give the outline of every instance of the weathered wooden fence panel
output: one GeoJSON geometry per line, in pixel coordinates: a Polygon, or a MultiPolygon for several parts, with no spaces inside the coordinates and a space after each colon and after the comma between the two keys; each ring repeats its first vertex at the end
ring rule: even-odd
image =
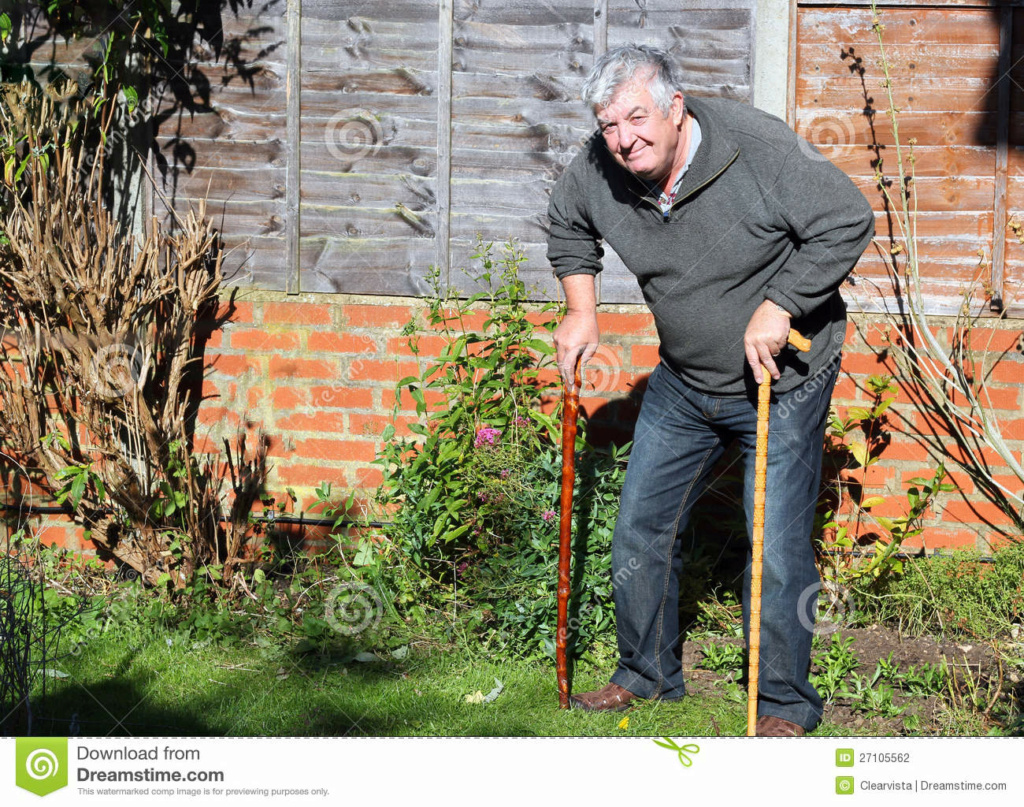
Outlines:
{"type": "Polygon", "coordinates": [[[252,8],[240,3],[234,12],[225,6],[221,14],[223,40],[231,46],[217,54],[211,50],[189,70],[195,88],[206,87],[206,98],[200,91],[184,99],[179,86],[151,100],[156,122],[155,142],[157,149],[151,164],[157,186],[153,207],[155,214],[166,216],[168,205],[180,210],[206,197],[208,213],[219,229],[227,248],[226,271],[232,283],[284,291],[287,285],[287,226],[286,193],[288,160],[286,106],[287,54],[286,0],[270,0],[252,8]]]}
{"type": "Polygon", "coordinates": [[[301,14],[300,286],[303,291],[354,292],[405,295],[423,294],[427,289],[424,278],[434,257],[439,211],[437,202],[438,8],[433,0],[392,3],[302,1],[301,14]]]}
{"type": "MultiPolygon", "coordinates": [[[[165,219],[204,197],[229,249],[228,268],[235,284],[275,290],[419,295],[426,292],[429,266],[438,265],[447,281],[470,290],[463,273],[479,238],[490,241],[518,240],[528,257],[525,277],[541,296],[557,297],[558,289],[546,260],[547,204],[553,183],[593,130],[592,117],[577,98],[583,77],[607,46],[639,40],[671,49],[692,79],[692,92],[750,99],[754,0],[705,0],[697,10],[664,0],[269,0],[265,2],[219,3],[222,46],[210,45],[191,69],[188,98],[178,86],[151,100],[156,126],[152,169],[159,182],[152,210],[165,219]]],[[[639,302],[635,280],[611,253],[601,280],[604,302],[639,302]]],[[[81,64],[81,49],[55,42],[42,60],[81,64]]]]}
{"type": "MultiPolygon", "coordinates": [[[[516,0],[507,4],[456,2],[453,29],[451,144],[451,239],[453,267],[467,266],[477,238],[498,242],[517,237],[528,257],[523,279],[549,297],[558,292],[545,256],[547,198],[554,179],[590,128],[586,113],[576,99],[583,76],[593,64],[592,28],[594,0],[516,0]]],[[[467,280],[457,270],[450,275],[453,283],[469,289],[467,280]]]]}

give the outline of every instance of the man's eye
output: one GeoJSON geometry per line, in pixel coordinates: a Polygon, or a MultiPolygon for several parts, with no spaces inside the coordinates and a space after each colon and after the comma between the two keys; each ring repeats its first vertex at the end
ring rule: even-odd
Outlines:
{"type": "Polygon", "coordinates": [[[645,120],[646,120],[646,116],[634,116],[631,120],[632,125],[642,125],[645,120]]]}

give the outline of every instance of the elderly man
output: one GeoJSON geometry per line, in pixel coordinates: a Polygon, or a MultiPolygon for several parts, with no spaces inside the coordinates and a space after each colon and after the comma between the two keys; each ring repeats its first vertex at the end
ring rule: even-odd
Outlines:
{"type": "MultiPolygon", "coordinates": [[[[715,463],[730,442],[739,441],[745,461],[745,512],[751,532],[756,420],[756,386],[765,367],[774,379],[765,522],[758,735],[799,736],[819,723],[823,703],[808,679],[818,579],[810,537],[820,481],[824,426],[846,329],[845,307],[837,290],[873,236],[873,214],[864,196],[845,175],[779,119],[744,104],[722,99],[684,99],[680,74],[667,53],[644,45],[609,50],[596,64],[582,87],[582,99],[592,107],[599,128],[558,180],[550,199],[548,257],[564,289],[568,312],[553,335],[561,374],[571,385],[576,358],[586,362],[599,345],[594,277],[601,269],[602,241],[611,246],[638,280],[660,337],[660,363],[650,376],[637,426],[611,550],[619,658],[610,685],[572,698],[574,708],[621,711],[639,699],[675,700],[685,694],[679,650],[678,585],[682,564],[679,536],[715,463]],[[812,351],[803,355],[784,349],[791,326],[812,339],[812,351]]],[[[749,564],[744,589],[744,625],[749,630],[749,564]]]]}

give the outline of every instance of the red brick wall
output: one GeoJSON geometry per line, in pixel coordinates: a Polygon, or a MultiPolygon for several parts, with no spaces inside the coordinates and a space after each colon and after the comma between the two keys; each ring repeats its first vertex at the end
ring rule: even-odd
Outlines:
{"type": "MultiPolygon", "coordinates": [[[[300,496],[296,511],[311,506],[313,489],[321,482],[331,481],[335,491],[370,490],[380,481],[380,471],[372,462],[394,405],[394,384],[399,378],[417,373],[421,362],[407,349],[401,330],[414,317],[422,324],[423,306],[409,299],[311,295],[296,297],[257,292],[236,303],[231,322],[213,336],[207,348],[208,371],[196,445],[201,450],[231,432],[242,419],[263,427],[271,439],[272,487],[279,494],[289,486],[300,496]]],[[[596,437],[627,437],[637,410],[638,391],[657,360],[657,339],[647,310],[634,306],[607,306],[598,315],[604,343],[590,369],[582,406],[591,416],[596,437]]],[[[864,495],[882,495],[888,500],[872,512],[892,517],[905,513],[907,480],[918,475],[931,476],[939,460],[921,435],[937,430],[910,404],[912,390],[901,388],[897,404],[890,409],[887,431],[892,439],[878,464],[851,476],[862,483],[864,495]]],[[[988,346],[986,361],[992,364],[989,386],[994,409],[1017,459],[1024,447],[1024,359],[1021,321],[1002,321],[975,331],[975,343],[988,346]]],[[[980,494],[967,476],[950,465],[958,491],[942,495],[928,518],[923,540],[927,548],[967,546],[987,547],[987,542],[1013,532],[1006,518],[980,494]]],[[[842,373],[833,399],[840,412],[871,400],[863,381],[871,374],[892,372],[881,317],[858,314],[849,325],[842,373]]],[[[45,538],[78,547],[79,537],[50,523],[45,538]]],[[[429,335],[420,339],[421,357],[436,356],[442,340],[429,335]]],[[[403,399],[400,427],[413,417],[412,401],[403,399]]],[[[1000,476],[1010,487],[1021,485],[1006,469],[1000,476]]],[[[989,454],[997,473],[1001,460],[989,454]]]]}

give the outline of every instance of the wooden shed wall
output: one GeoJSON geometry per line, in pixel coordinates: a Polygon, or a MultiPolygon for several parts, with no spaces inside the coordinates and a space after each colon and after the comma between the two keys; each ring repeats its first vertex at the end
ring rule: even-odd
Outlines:
{"type": "MultiPolygon", "coordinates": [[[[975,286],[979,303],[986,291],[1017,315],[1023,313],[1024,249],[1009,222],[1024,221],[1024,182],[1021,125],[1024,121],[1023,67],[1018,63],[1024,54],[1024,11],[1018,2],[938,2],[928,4],[893,2],[880,6],[884,45],[898,114],[898,128],[907,173],[911,170],[908,145],[914,140],[912,199],[917,209],[917,243],[928,308],[938,313],[956,312],[965,289],[975,286]]],[[[888,249],[905,243],[874,177],[879,158],[886,178],[894,181],[899,175],[880,50],[869,5],[855,0],[841,5],[799,2],[796,17],[793,123],[796,129],[852,177],[872,202],[876,212],[876,241],[859,263],[857,283],[846,291],[863,308],[874,309],[882,296],[892,296],[888,249]]]]}

